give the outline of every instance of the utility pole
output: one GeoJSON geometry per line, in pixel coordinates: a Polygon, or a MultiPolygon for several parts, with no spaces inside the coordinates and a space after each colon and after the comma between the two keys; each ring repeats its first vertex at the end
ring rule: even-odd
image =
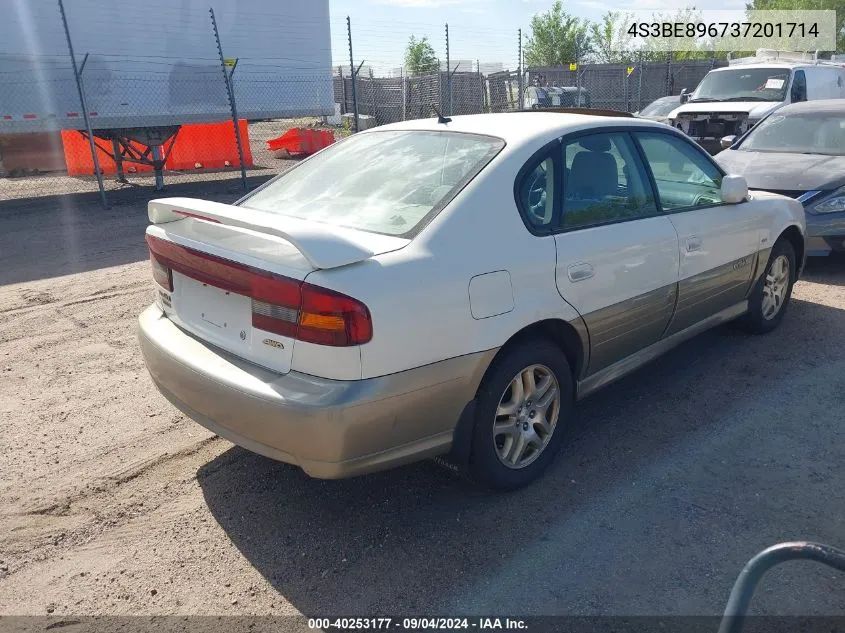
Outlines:
{"type": "Polygon", "coordinates": [[[58,0],[58,4],[67,41],[68,48],[76,83],[89,143],[96,178],[97,178],[101,202],[104,209],[108,208],[104,185],[92,129],[89,116],[89,112],[80,74],[77,65],[73,48],[64,6],[62,0],[58,0]]]}

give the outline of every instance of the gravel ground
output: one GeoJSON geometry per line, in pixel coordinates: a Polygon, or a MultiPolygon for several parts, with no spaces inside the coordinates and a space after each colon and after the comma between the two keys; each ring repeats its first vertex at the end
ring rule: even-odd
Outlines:
{"type": "MultiPolygon", "coordinates": [[[[842,411],[845,370],[845,260],[813,261],[778,332],[754,338],[724,327],[705,334],[583,403],[564,450],[543,480],[511,495],[487,493],[429,462],[352,480],[324,482],[236,447],[185,419],[157,393],[144,369],[135,337],[135,318],[153,297],[144,244],[145,207],[137,202],[102,211],[91,195],[0,205],[0,442],[5,456],[0,462],[0,613],[5,614],[400,614],[718,614],[741,566],[761,548],[789,539],[811,539],[845,547],[845,434],[842,411]]],[[[754,611],[776,614],[845,614],[845,577],[820,566],[794,562],[767,575],[753,603],[754,611]]],[[[232,201],[238,193],[204,184],[202,190],[172,192],[232,201]]]]}

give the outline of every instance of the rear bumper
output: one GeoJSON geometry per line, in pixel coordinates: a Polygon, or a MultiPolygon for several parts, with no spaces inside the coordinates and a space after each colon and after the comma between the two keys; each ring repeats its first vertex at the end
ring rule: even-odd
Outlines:
{"type": "Polygon", "coordinates": [[[841,235],[837,236],[809,236],[807,242],[807,256],[823,256],[828,255],[833,252],[841,252],[845,251],[845,232],[841,235]]]}
{"type": "Polygon", "coordinates": [[[481,378],[496,350],[463,356],[384,377],[354,381],[330,380],[293,372],[283,375],[271,372],[204,343],[176,327],[156,306],[151,306],[139,316],[139,342],[149,372],[161,393],[186,415],[213,432],[253,452],[303,468],[309,475],[321,478],[341,478],[387,468],[448,452],[452,444],[453,430],[466,403],[473,399],[481,378]]]}

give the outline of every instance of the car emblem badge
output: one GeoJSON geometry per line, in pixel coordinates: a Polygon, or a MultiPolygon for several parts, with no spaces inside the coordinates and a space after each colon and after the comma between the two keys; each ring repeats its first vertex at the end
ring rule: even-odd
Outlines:
{"type": "Polygon", "coordinates": [[[266,345],[277,348],[283,350],[284,348],[284,344],[279,341],[267,338],[262,341],[265,345],[266,345]]]}
{"type": "Polygon", "coordinates": [[[246,334],[245,330],[241,330],[239,334],[240,339],[244,342],[246,338],[246,334]]]}

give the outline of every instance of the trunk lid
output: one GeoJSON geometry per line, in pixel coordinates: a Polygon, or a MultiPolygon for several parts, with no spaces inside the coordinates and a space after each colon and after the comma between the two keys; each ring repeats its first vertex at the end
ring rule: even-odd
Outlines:
{"type": "MultiPolygon", "coordinates": [[[[291,371],[299,317],[298,308],[290,306],[310,272],[352,265],[377,255],[400,249],[409,243],[407,239],[342,228],[225,204],[185,198],[170,198],[149,202],[148,212],[152,225],[147,228],[148,243],[156,259],[171,270],[171,289],[157,285],[157,302],[170,320],[198,338],[229,352],[280,373],[291,371]],[[275,331],[265,330],[268,317],[282,324],[289,322],[291,327],[275,331]]],[[[349,349],[338,347],[338,355],[349,349]]]]}

